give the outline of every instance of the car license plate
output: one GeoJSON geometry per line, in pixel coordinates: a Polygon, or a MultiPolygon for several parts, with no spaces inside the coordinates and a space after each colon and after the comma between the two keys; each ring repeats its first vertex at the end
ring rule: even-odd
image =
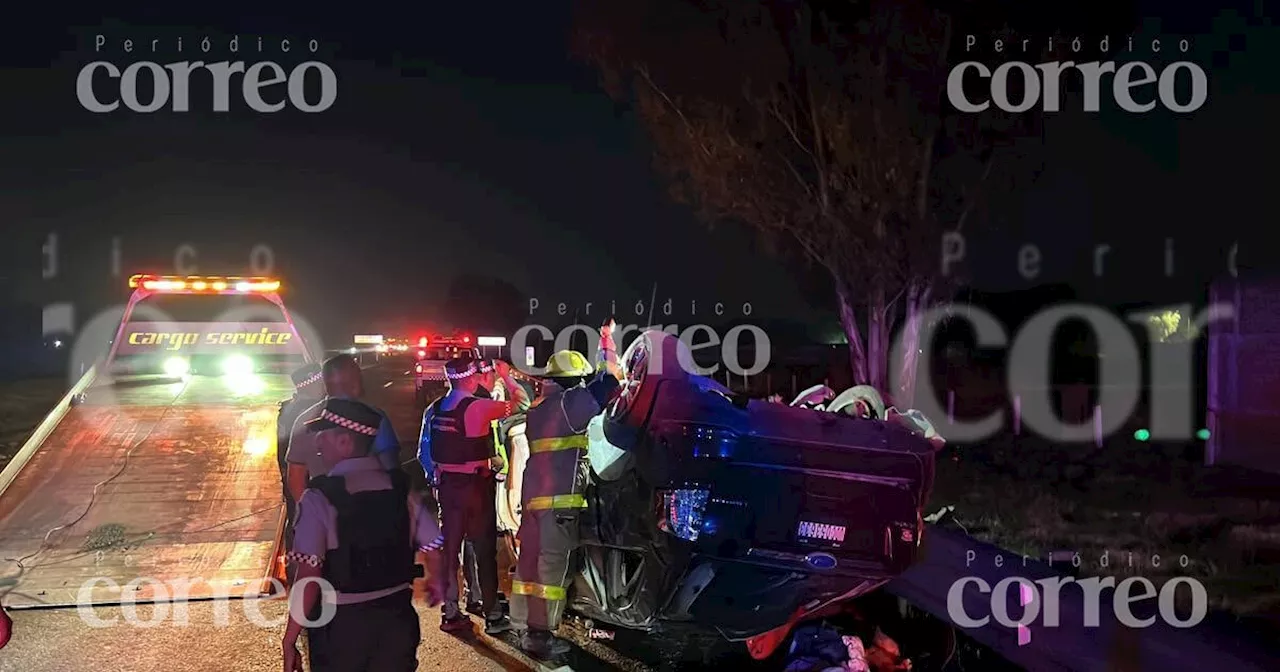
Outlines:
{"type": "Polygon", "coordinates": [[[798,524],[797,535],[802,541],[810,541],[834,544],[840,544],[844,542],[847,530],[845,526],[833,524],[808,521],[802,521],[798,524]]]}

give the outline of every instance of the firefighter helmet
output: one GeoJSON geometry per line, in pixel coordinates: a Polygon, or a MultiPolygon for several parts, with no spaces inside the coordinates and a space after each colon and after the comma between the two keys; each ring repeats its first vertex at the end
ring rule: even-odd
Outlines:
{"type": "Polygon", "coordinates": [[[594,368],[583,354],[572,350],[562,350],[552,355],[548,361],[547,369],[543,376],[552,378],[565,377],[581,377],[590,375],[594,372],[594,368]]]}

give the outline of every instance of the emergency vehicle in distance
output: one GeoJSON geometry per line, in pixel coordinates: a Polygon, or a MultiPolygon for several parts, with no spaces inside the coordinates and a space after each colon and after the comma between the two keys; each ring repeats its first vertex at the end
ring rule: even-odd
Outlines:
{"type": "Polygon", "coordinates": [[[419,404],[425,404],[444,394],[447,390],[447,381],[445,375],[445,362],[469,351],[474,358],[479,359],[480,353],[474,337],[469,334],[456,333],[451,335],[420,336],[416,342],[416,349],[411,349],[416,361],[414,366],[415,396],[419,404]]]}
{"type": "MultiPolygon", "coordinates": [[[[932,491],[937,444],[895,423],[803,407],[800,398],[790,406],[738,396],[710,378],[687,373],[679,363],[692,356],[678,338],[660,331],[648,331],[636,338],[621,358],[625,376],[622,396],[588,425],[590,480],[585,493],[590,505],[581,521],[581,561],[568,590],[568,610],[593,623],[651,632],[678,623],[743,643],[757,660],[769,657],[797,623],[830,615],[846,602],[881,587],[916,562],[924,529],[923,512],[932,491]]],[[[503,423],[510,470],[497,495],[500,529],[511,536],[518,532],[523,474],[529,453],[523,422],[503,423]]]]}
{"type": "Polygon", "coordinates": [[[139,601],[163,599],[152,590],[189,577],[203,577],[189,586],[189,596],[201,600],[228,589],[270,591],[272,578],[279,578],[279,546],[284,519],[275,446],[277,405],[294,392],[288,371],[313,358],[280,298],[280,282],[271,278],[137,275],[128,280],[132,291],[109,351],[90,368],[46,418],[0,476],[0,557],[23,558],[29,562],[6,599],[6,608],[62,606],[120,601],[119,586],[141,585],[133,594],[139,601]],[[81,590],[83,576],[100,577],[92,587],[81,590]]]}

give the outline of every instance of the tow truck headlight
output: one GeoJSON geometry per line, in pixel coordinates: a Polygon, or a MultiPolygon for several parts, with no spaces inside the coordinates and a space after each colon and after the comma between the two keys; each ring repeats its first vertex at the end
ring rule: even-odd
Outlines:
{"type": "Polygon", "coordinates": [[[710,499],[710,493],[708,489],[693,487],[657,490],[658,527],[663,531],[688,541],[696,541],[703,530],[705,509],[710,499]]]}
{"type": "Polygon", "coordinates": [[[222,371],[224,375],[231,376],[245,376],[254,374],[254,363],[249,357],[242,355],[233,355],[222,361],[222,371]]]}
{"type": "Polygon", "coordinates": [[[190,370],[190,364],[186,358],[174,356],[165,360],[163,364],[163,370],[166,375],[174,378],[185,376],[190,370]]]}

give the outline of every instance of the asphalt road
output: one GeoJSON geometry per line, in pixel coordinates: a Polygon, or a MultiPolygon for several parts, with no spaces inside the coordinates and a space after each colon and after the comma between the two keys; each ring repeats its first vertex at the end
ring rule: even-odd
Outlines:
{"type": "MultiPolygon", "coordinates": [[[[92,612],[101,621],[117,623],[106,627],[94,627],[75,609],[13,610],[14,634],[10,643],[0,652],[0,672],[77,672],[114,669],[129,672],[145,672],[190,669],[205,672],[251,672],[280,670],[285,603],[281,600],[235,600],[221,605],[226,614],[219,625],[219,606],[212,602],[187,603],[185,625],[173,617],[149,628],[125,624],[120,607],[101,607],[92,612]],[[258,609],[266,619],[257,619],[246,615],[258,609]]],[[[438,631],[439,611],[420,605],[423,638],[418,653],[419,669],[470,672],[529,669],[531,663],[511,647],[480,635],[455,636],[438,631]]],[[[375,367],[366,372],[366,388],[371,401],[383,407],[395,422],[408,459],[414,456],[420,413],[414,406],[412,382],[404,379],[402,367],[375,367]]],[[[137,606],[138,619],[144,623],[154,615],[153,606],[137,606]]]]}

